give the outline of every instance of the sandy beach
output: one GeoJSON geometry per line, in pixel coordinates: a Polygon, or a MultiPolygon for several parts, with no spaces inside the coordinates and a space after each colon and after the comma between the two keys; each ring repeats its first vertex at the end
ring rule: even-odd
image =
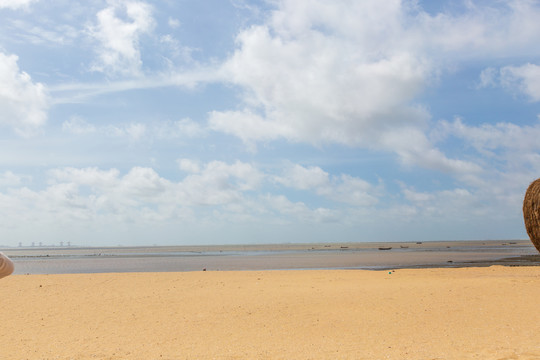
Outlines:
{"type": "Polygon", "coordinates": [[[282,271],[229,271],[93,274],[13,275],[0,281],[2,299],[0,337],[0,359],[540,359],[540,311],[537,306],[540,295],[540,267],[513,267],[493,266],[437,269],[402,269],[393,271],[336,270],[282,271]]]}

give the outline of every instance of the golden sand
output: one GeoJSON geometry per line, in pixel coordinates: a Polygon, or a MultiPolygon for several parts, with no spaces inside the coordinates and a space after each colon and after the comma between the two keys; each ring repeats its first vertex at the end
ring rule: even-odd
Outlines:
{"type": "Polygon", "coordinates": [[[0,359],[327,359],[540,359],[540,267],[494,267],[485,268],[398,270],[390,274],[386,271],[280,271],[41,275],[16,275],[0,280],[1,305],[0,310],[0,359]]]}

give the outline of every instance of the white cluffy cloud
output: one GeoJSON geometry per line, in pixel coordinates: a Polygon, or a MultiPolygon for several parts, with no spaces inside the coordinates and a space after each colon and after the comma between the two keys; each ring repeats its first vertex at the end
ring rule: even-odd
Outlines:
{"type": "Polygon", "coordinates": [[[528,63],[520,66],[505,66],[498,69],[491,67],[485,68],[480,74],[479,88],[488,87],[496,87],[500,86],[508,90],[513,93],[525,95],[531,101],[536,102],[540,101],[540,66],[535,64],[528,63]]]}
{"type": "Polygon", "coordinates": [[[5,171],[4,173],[0,173],[0,187],[16,186],[20,185],[23,177],[14,173],[10,171],[5,171]]]}
{"type": "Polygon", "coordinates": [[[0,0],[0,9],[4,8],[15,9],[23,8],[27,8],[30,4],[40,0],[0,0]]]}
{"type": "Polygon", "coordinates": [[[410,9],[399,1],[382,2],[374,1],[341,1],[330,4],[324,1],[302,2],[283,0],[266,24],[252,27],[240,33],[237,39],[239,47],[222,68],[229,80],[245,88],[244,109],[209,113],[210,128],[237,136],[250,146],[255,142],[285,138],[291,141],[316,144],[335,143],[395,152],[403,163],[441,169],[450,173],[460,173],[465,169],[477,170],[477,166],[465,161],[449,159],[431,143],[423,133],[429,118],[428,112],[413,101],[429,83],[435,74],[433,60],[427,56],[416,40],[418,35],[415,29],[407,28],[403,19],[408,16],[410,9]],[[362,13],[361,21],[356,17],[362,13]]]}
{"type": "MultiPolygon", "coordinates": [[[[85,168],[59,168],[49,170],[45,176],[46,184],[33,189],[32,178],[7,171],[0,175],[0,229],[10,229],[24,234],[30,222],[37,228],[48,228],[52,223],[59,232],[54,235],[69,241],[62,229],[78,231],[86,229],[106,229],[116,234],[128,229],[152,226],[165,227],[171,225],[180,230],[188,226],[198,229],[197,234],[209,226],[218,226],[236,224],[270,227],[274,224],[315,227],[330,223],[352,229],[360,223],[384,231],[389,219],[394,223],[403,225],[416,221],[439,224],[443,221],[474,227],[475,220],[488,218],[503,221],[516,218],[515,203],[522,196],[516,196],[514,183],[522,180],[511,177],[492,186],[465,189],[460,187],[432,192],[418,191],[402,183],[401,194],[406,203],[389,203],[383,184],[372,184],[349,174],[331,175],[319,167],[291,164],[278,174],[262,170],[252,164],[239,161],[229,163],[218,161],[202,163],[192,159],[178,159],[178,166],[184,173],[180,179],[172,180],[147,167],[134,167],[124,173],[114,168],[106,170],[93,167],[85,168]]],[[[166,234],[168,241],[175,240],[178,232],[166,234]]]]}
{"type": "Polygon", "coordinates": [[[532,100],[536,102],[540,101],[540,66],[529,63],[518,67],[512,66],[503,67],[500,71],[501,83],[503,86],[520,92],[524,94],[532,100]]]}
{"type": "Polygon", "coordinates": [[[254,190],[258,188],[265,175],[250,164],[245,163],[238,161],[232,164],[228,164],[220,161],[212,161],[203,166],[197,162],[189,159],[178,159],[179,167],[188,174],[182,183],[186,198],[190,203],[208,205],[225,203],[242,198],[241,192],[254,190]]]}
{"type": "Polygon", "coordinates": [[[0,125],[7,125],[14,128],[19,133],[25,135],[32,133],[36,129],[45,123],[47,116],[47,110],[49,106],[49,101],[46,89],[44,85],[40,83],[34,83],[29,75],[25,72],[20,70],[17,63],[18,57],[14,55],[7,55],[0,52],[0,125]]]}
{"type": "Polygon", "coordinates": [[[116,169],[103,170],[98,168],[61,168],[48,170],[46,181],[46,188],[39,190],[33,190],[22,184],[24,178],[9,171],[0,175],[0,187],[9,188],[4,192],[0,190],[2,223],[17,223],[9,209],[14,208],[21,209],[27,220],[35,219],[55,221],[60,217],[68,222],[74,220],[88,223],[115,219],[121,223],[136,219],[149,222],[182,220],[181,216],[198,213],[204,219],[215,221],[222,219],[234,219],[244,221],[260,216],[259,220],[300,221],[336,221],[339,207],[332,209],[289,199],[278,190],[276,194],[260,192],[266,181],[273,179],[274,185],[279,184],[286,188],[305,190],[313,194],[347,206],[373,208],[377,202],[378,187],[349,175],[332,178],[322,169],[315,167],[307,168],[294,164],[280,176],[262,171],[254,165],[239,161],[231,163],[216,161],[201,163],[192,159],[178,159],[178,165],[185,175],[179,180],[173,181],[162,176],[153,169],[146,167],[134,167],[124,174],[116,169]],[[307,180],[314,173],[320,178],[316,182],[307,180]],[[299,218],[291,218],[295,213],[299,218]]]}
{"type": "Polygon", "coordinates": [[[152,16],[152,7],[147,3],[136,1],[111,0],[108,7],[97,13],[97,23],[89,28],[90,35],[99,41],[100,45],[97,50],[98,54],[98,59],[93,65],[92,70],[106,73],[111,75],[132,76],[140,75],[142,65],[139,41],[141,36],[150,32],[154,26],[154,20],[152,16]]]}
{"type": "MultiPolygon", "coordinates": [[[[524,192],[532,180],[537,179],[540,172],[540,144],[538,140],[540,136],[540,118],[537,124],[522,126],[507,122],[492,124],[483,124],[475,126],[467,125],[458,118],[451,122],[441,121],[438,125],[440,133],[453,137],[467,146],[470,150],[468,156],[479,163],[490,164],[484,167],[483,172],[479,176],[469,177],[469,189],[480,198],[471,209],[476,208],[484,208],[494,200],[500,201],[499,209],[506,209],[510,213],[518,213],[521,208],[524,192]]],[[[501,215],[506,211],[499,211],[501,215]]]]}
{"type": "MultiPolygon", "coordinates": [[[[285,29],[276,29],[269,26],[258,26],[245,31],[237,38],[241,46],[225,65],[224,71],[228,72],[232,81],[246,88],[246,110],[214,113],[210,117],[210,123],[215,129],[233,134],[245,140],[270,140],[281,137],[294,141],[314,143],[334,142],[357,146],[373,145],[373,135],[377,135],[387,126],[399,126],[403,123],[424,123],[428,116],[422,108],[409,104],[424,86],[424,82],[431,70],[429,64],[411,53],[390,50],[387,54],[374,56],[360,47],[356,46],[357,40],[326,33],[310,28],[302,28],[291,34],[280,35],[285,29]]],[[[330,22],[327,26],[332,27],[338,24],[330,22]]],[[[297,14],[286,14],[293,17],[297,14]]]]}
{"type": "MultiPolygon", "coordinates": [[[[260,141],[270,141],[281,138],[294,142],[303,142],[317,145],[331,143],[394,152],[403,164],[419,166],[458,176],[468,173],[475,175],[482,171],[478,164],[467,160],[449,158],[426,136],[431,118],[427,108],[416,101],[426,89],[437,84],[440,74],[456,68],[461,62],[505,56],[510,52],[519,56],[540,55],[536,42],[540,35],[539,8],[533,1],[517,0],[502,4],[466,2],[464,11],[428,14],[415,2],[397,0],[385,1],[369,0],[365,1],[343,0],[331,2],[320,0],[310,1],[282,0],[275,2],[276,9],[264,24],[251,26],[237,36],[238,47],[222,67],[223,76],[243,90],[243,107],[234,110],[210,112],[208,121],[212,129],[237,136],[250,146],[260,141]]],[[[505,72],[517,79],[521,89],[534,100],[538,95],[537,68],[530,67],[517,69],[507,68],[505,72]]],[[[493,73],[484,72],[481,86],[489,86],[493,81],[493,73]]]]}
{"type": "Polygon", "coordinates": [[[74,116],[67,120],[62,124],[62,131],[78,135],[83,134],[93,133],[97,130],[95,126],[86,122],[84,119],[78,116],[74,116]]]}
{"type": "Polygon", "coordinates": [[[381,192],[381,188],[373,185],[364,180],[344,174],[332,177],[325,171],[318,166],[305,167],[295,164],[284,171],[281,176],[277,176],[273,179],[278,183],[291,188],[302,190],[310,190],[319,195],[335,201],[363,207],[376,205],[378,201],[377,197],[381,192]]]}

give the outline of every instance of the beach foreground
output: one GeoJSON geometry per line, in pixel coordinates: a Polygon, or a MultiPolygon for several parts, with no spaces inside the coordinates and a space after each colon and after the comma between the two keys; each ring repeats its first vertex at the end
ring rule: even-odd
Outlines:
{"type": "Polygon", "coordinates": [[[391,271],[342,270],[144,273],[37,275],[14,275],[0,281],[0,291],[2,295],[0,338],[0,359],[540,359],[540,311],[537,306],[540,295],[540,267],[513,267],[493,266],[480,268],[406,269],[391,271]]]}

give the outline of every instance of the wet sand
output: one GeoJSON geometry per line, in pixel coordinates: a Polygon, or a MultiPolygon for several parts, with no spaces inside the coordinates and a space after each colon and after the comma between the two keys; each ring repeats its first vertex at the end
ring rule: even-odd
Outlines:
{"type": "Polygon", "coordinates": [[[540,297],[540,267],[492,267],[405,269],[389,271],[339,270],[281,271],[216,271],[96,274],[14,275],[0,280],[2,299],[0,337],[0,359],[7,359],[248,359],[540,359],[540,312],[537,304],[540,297]]]}
{"type": "Polygon", "coordinates": [[[2,250],[15,261],[15,274],[109,273],[114,272],[161,272],[213,270],[278,270],[301,269],[388,269],[409,268],[487,266],[499,264],[506,265],[540,265],[540,257],[530,241],[515,240],[513,241],[461,241],[410,243],[350,243],[304,244],[248,245],[142,247],[76,248],[14,248],[2,250]],[[389,250],[379,250],[379,248],[392,248],[389,250]]]}

